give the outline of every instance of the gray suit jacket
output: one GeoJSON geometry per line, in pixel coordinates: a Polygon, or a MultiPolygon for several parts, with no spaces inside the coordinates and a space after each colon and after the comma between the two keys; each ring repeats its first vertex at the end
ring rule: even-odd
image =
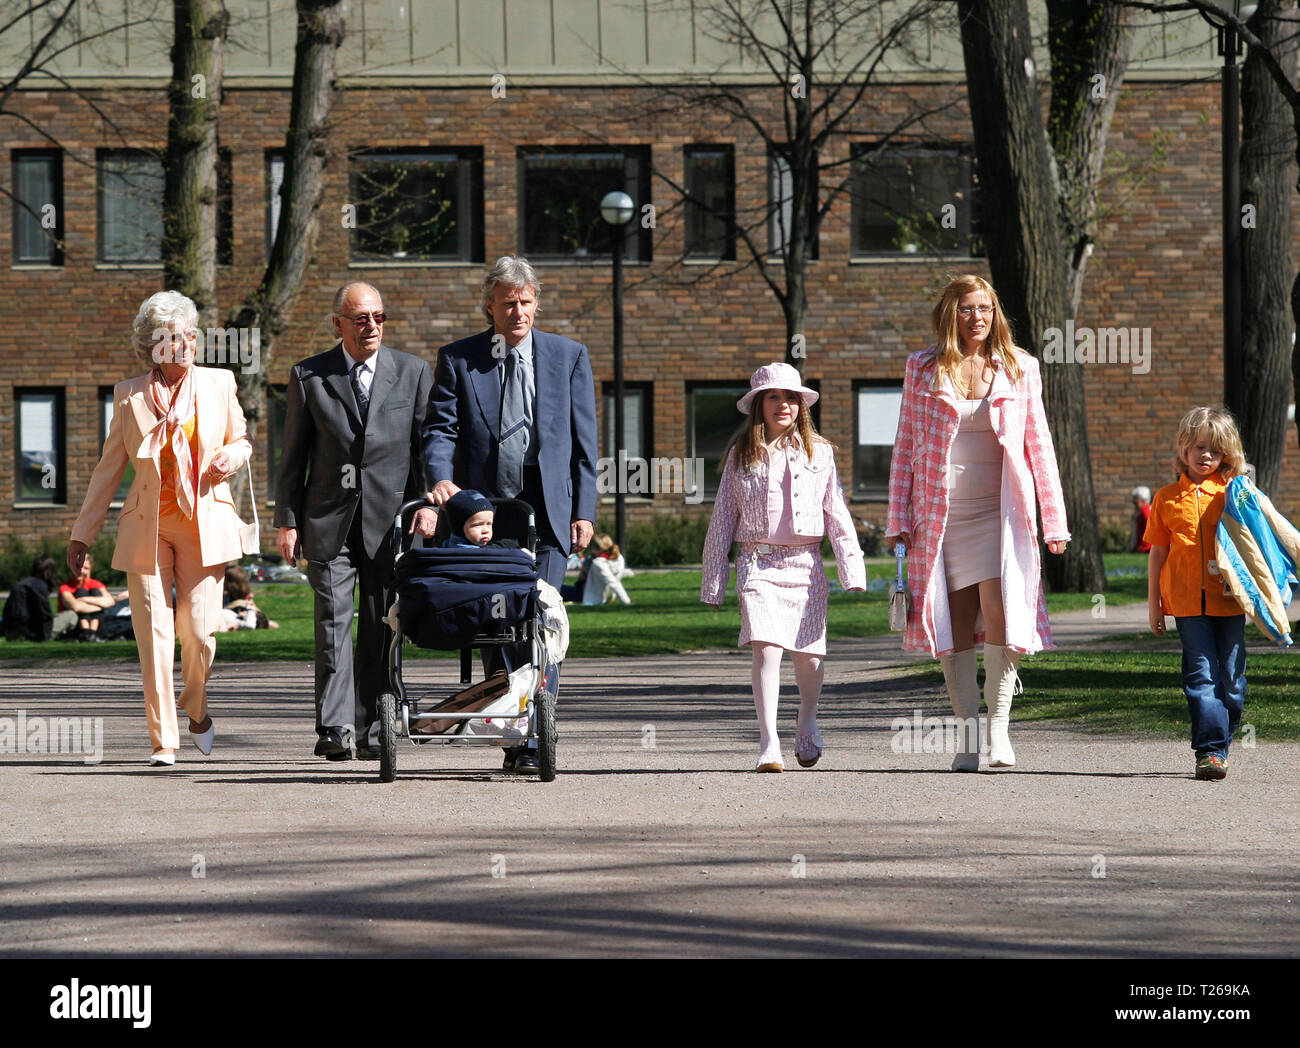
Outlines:
{"type": "Polygon", "coordinates": [[[394,517],[403,501],[420,497],[430,488],[423,465],[422,435],[432,382],[430,368],[424,359],[381,346],[382,360],[375,374],[364,431],[348,375],[346,353],[341,344],[293,366],[287,390],[282,452],[277,485],[275,526],[299,528],[303,556],[321,562],[337,555],[346,540],[356,512],[362,513],[362,534],[366,555],[373,559],[390,536],[394,517]]]}

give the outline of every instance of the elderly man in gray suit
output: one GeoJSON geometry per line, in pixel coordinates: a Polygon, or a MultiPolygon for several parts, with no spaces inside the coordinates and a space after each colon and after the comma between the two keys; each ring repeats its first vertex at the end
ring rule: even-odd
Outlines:
{"type": "MultiPolygon", "coordinates": [[[[354,282],[341,287],[334,298],[332,323],[338,346],[295,364],[289,377],[275,518],[280,553],[290,562],[304,555],[315,600],[316,633],[315,696],[317,741],[314,754],[333,760],[350,760],[353,737],[358,758],[378,759],[368,737],[386,677],[383,591],[394,566],[389,540],[394,516],[403,501],[421,497],[431,484],[423,465],[422,436],[433,378],[426,361],[382,344],[385,315],[379,292],[369,284],[354,282]],[[351,635],[355,585],[360,589],[356,650],[354,658],[351,635]]],[[[432,532],[433,513],[421,510],[420,530],[432,532]]]]}

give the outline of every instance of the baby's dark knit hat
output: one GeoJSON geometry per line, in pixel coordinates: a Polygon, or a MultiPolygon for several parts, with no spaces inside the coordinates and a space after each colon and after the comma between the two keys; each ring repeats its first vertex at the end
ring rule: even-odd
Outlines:
{"type": "Polygon", "coordinates": [[[445,503],[442,508],[448,512],[451,532],[457,535],[462,535],[466,522],[473,516],[481,512],[493,512],[494,508],[490,500],[476,490],[463,489],[445,503]]]}

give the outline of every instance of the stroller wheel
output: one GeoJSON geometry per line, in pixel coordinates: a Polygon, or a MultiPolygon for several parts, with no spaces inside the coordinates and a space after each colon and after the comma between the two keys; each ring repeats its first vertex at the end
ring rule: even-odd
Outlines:
{"type": "Polygon", "coordinates": [[[539,778],[544,782],[554,781],[557,773],[556,756],[557,735],[555,713],[555,697],[548,691],[544,689],[536,697],[536,726],[538,738],[538,750],[539,778]]]}
{"type": "Polygon", "coordinates": [[[391,692],[385,692],[378,698],[380,766],[379,777],[381,782],[393,782],[396,776],[397,734],[397,696],[391,692]]]}

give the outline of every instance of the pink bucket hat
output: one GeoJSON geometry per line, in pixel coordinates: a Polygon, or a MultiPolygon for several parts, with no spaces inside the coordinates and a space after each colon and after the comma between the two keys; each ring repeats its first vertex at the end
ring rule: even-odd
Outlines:
{"type": "Polygon", "coordinates": [[[751,389],[737,403],[738,410],[744,414],[749,414],[754,398],[764,391],[772,388],[788,390],[800,394],[804,407],[809,407],[819,399],[819,393],[803,385],[799,372],[792,366],[786,363],[773,362],[756,370],[751,377],[750,382],[751,389]]]}

